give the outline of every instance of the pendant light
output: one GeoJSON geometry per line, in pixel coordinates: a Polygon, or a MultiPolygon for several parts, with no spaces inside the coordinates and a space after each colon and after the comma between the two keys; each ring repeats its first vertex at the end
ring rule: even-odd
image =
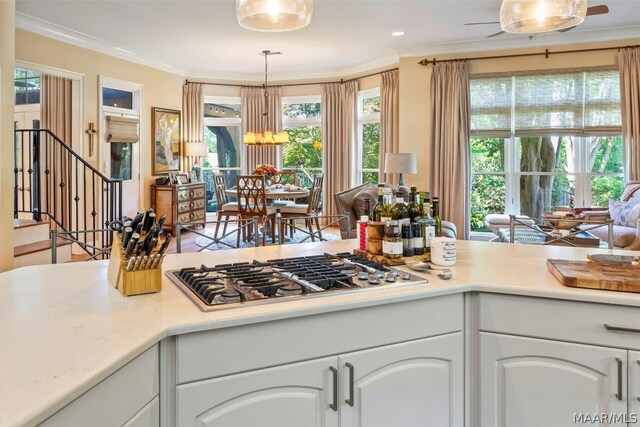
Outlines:
{"type": "Polygon", "coordinates": [[[269,32],[281,32],[295,30],[307,26],[310,22],[313,11],[313,0],[236,0],[236,13],[239,25],[250,30],[269,32]]]}
{"type": "Polygon", "coordinates": [[[587,11],[587,0],[503,0],[500,12],[500,23],[503,31],[510,33],[537,33],[560,30],[578,25],[584,21],[587,11]]]}
{"type": "Polygon", "coordinates": [[[289,142],[289,136],[287,132],[283,131],[274,134],[273,130],[268,130],[268,97],[267,84],[268,62],[268,55],[277,55],[281,52],[273,52],[266,50],[262,52],[265,58],[265,81],[263,86],[264,90],[264,100],[263,123],[262,132],[248,132],[244,135],[243,140],[244,144],[249,145],[263,145],[270,146],[281,145],[289,142]]]}

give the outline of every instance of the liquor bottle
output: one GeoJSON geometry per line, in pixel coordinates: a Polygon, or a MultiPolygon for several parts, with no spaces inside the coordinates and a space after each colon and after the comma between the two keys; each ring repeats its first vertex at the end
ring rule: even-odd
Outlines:
{"type": "Polygon", "coordinates": [[[421,217],[417,218],[416,222],[422,226],[422,233],[424,245],[424,253],[431,253],[431,239],[436,236],[436,227],[434,219],[431,216],[429,203],[425,203],[423,206],[423,214],[421,217]]]}
{"type": "Polygon", "coordinates": [[[365,195],[363,202],[363,208],[364,214],[362,215],[366,215],[369,218],[371,218],[371,198],[367,195],[365,195]]]}
{"type": "Polygon", "coordinates": [[[407,206],[407,210],[409,211],[410,222],[415,222],[415,218],[421,216],[422,212],[419,207],[420,203],[420,195],[417,191],[417,187],[413,186],[412,185],[410,195],[410,200],[407,206]]]}
{"type": "Polygon", "coordinates": [[[439,197],[433,197],[433,219],[435,223],[435,233],[436,237],[440,237],[442,233],[441,226],[441,221],[439,209],[439,197]]]}
{"type": "Polygon", "coordinates": [[[383,204],[383,209],[381,214],[380,221],[386,222],[392,220],[392,214],[391,209],[392,211],[391,197],[390,190],[387,188],[384,189],[383,204]]]}
{"type": "Polygon", "coordinates": [[[404,200],[401,193],[399,191],[396,195],[396,204],[392,207],[391,212],[392,219],[398,221],[401,228],[405,224],[409,224],[410,222],[409,212],[407,208],[404,204],[404,200]]]}
{"type": "Polygon", "coordinates": [[[383,211],[384,199],[384,187],[381,183],[378,186],[378,198],[376,203],[373,208],[373,210],[372,217],[373,221],[381,221],[381,215],[383,211]]]}

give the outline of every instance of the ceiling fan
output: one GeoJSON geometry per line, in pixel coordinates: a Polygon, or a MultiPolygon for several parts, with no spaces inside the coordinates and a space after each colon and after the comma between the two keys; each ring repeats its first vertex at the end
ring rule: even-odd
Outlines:
{"type": "MultiPolygon", "coordinates": [[[[604,5],[599,5],[593,6],[587,8],[586,16],[592,16],[596,15],[607,14],[609,10],[608,6],[604,5]]],[[[500,21],[492,21],[488,22],[479,22],[465,23],[464,26],[479,25],[491,25],[500,24],[500,21]]],[[[491,38],[505,33],[505,31],[500,31],[490,35],[486,38],[491,38]]],[[[576,27],[577,26],[572,26],[567,28],[561,29],[555,31],[562,32],[566,32],[576,27]]]]}

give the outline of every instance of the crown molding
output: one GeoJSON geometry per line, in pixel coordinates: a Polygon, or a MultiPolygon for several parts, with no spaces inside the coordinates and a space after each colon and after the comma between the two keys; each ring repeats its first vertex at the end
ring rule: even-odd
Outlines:
{"type": "Polygon", "coordinates": [[[56,40],[125,60],[153,68],[182,76],[187,76],[186,70],[164,63],[141,53],[132,51],[123,47],[107,41],[39,19],[23,13],[16,11],[16,28],[35,33],[56,40]]]}
{"type": "Polygon", "coordinates": [[[534,35],[531,40],[529,35],[519,35],[509,34],[491,39],[470,40],[466,41],[436,44],[404,49],[398,49],[400,58],[420,56],[447,55],[457,53],[465,53],[480,52],[552,46],[572,44],[580,44],[635,39],[639,39],[640,26],[619,27],[610,29],[590,30],[576,30],[566,33],[551,32],[534,35]]]}

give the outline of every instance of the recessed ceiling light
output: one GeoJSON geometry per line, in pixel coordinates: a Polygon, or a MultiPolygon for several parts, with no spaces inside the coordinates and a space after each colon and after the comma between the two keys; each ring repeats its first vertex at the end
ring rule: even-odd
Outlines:
{"type": "Polygon", "coordinates": [[[402,31],[394,31],[396,32],[392,32],[392,36],[402,36],[406,33],[402,31]]]}

